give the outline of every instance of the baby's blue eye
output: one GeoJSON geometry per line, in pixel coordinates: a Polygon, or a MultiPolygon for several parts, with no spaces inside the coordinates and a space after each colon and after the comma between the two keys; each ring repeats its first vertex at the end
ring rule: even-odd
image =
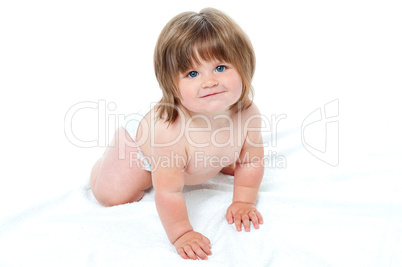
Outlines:
{"type": "Polygon", "coordinates": [[[221,72],[223,72],[226,68],[227,67],[221,65],[216,67],[216,71],[221,72]]]}
{"type": "Polygon", "coordinates": [[[190,71],[192,72],[189,72],[187,76],[193,78],[197,76],[198,76],[198,72],[194,71],[190,71]]]}

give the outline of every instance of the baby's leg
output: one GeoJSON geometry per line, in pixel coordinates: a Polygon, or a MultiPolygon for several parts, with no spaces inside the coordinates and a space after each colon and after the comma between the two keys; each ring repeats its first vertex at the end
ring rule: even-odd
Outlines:
{"type": "Polygon", "coordinates": [[[223,168],[222,167],[221,173],[229,175],[233,175],[232,176],[234,175],[235,167],[234,163],[233,163],[229,165],[223,168]]]}
{"type": "Polygon", "coordinates": [[[114,146],[108,146],[104,154],[95,164],[91,172],[91,176],[90,181],[92,190],[95,197],[103,206],[111,206],[138,201],[143,197],[144,191],[152,186],[151,172],[142,169],[141,164],[138,164],[138,160],[136,156],[138,152],[138,148],[133,141],[124,128],[120,127],[116,131],[113,142],[114,146]]]}

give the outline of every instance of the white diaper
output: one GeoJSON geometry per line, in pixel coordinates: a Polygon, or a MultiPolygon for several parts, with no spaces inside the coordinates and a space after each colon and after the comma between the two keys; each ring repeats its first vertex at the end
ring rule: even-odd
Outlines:
{"type": "Polygon", "coordinates": [[[138,145],[136,141],[136,138],[137,130],[142,119],[152,108],[155,104],[156,103],[152,103],[145,107],[140,109],[136,112],[126,116],[124,121],[120,123],[120,127],[121,126],[126,130],[137,146],[138,148],[138,159],[142,161],[143,169],[149,171],[151,171],[151,166],[149,162],[138,145]]]}

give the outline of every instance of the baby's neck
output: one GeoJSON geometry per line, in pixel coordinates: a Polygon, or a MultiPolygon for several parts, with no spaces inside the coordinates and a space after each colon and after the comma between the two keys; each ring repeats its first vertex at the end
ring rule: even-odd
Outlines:
{"type": "Polygon", "coordinates": [[[185,114],[186,118],[186,121],[191,120],[191,123],[192,127],[211,127],[212,129],[217,128],[223,127],[230,123],[230,120],[232,120],[233,112],[235,112],[229,109],[221,112],[211,113],[204,113],[194,112],[186,110],[185,114]]]}

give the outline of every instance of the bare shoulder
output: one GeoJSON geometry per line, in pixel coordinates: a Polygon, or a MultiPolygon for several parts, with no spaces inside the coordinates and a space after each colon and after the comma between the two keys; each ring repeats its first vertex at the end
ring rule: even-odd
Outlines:
{"type": "Polygon", "coordinates": [[[172,151],[174,151],[174,154],[181,157],[186,157],[187,153],[187,147],[184,136],[185,136],[185,125],[182,121],[179,117],[173,122],[169,123],[162,119],[157,120],[153,121],[155,126],[151,137],[153,140],[153,144],[151,148],[153,156],[171,155],[172,151]]]}
{"type": "Polygon", "coordinates": [[[166,121],[163,119],[159,119],[154,121],[154,137],[156,141],[158,141],[171,142],[175,140],[179,141],[184,133],[185,128],[184,130],[185,123],[181,122],[181,120],[178,115],[178,117],[174,122],[170,123],[166,121]]]}
{"type": "Polygon", "coordinates": [[[253,101],[252,103],[249,107],[242,110],[241,112],[242,122],[244,123],[245,127],[250,127],[248,126],[255,127],[256,127],[260,125],[261,123],[261,114],[259,109],[255,103],[253,101]]]}
{"type": "Polygon", "coordinates": [[[247,108],[244,110],[253,115],[256,114],[260,114],[260,111],[256,104],[253,101],[252,104],[247,108]]]}

